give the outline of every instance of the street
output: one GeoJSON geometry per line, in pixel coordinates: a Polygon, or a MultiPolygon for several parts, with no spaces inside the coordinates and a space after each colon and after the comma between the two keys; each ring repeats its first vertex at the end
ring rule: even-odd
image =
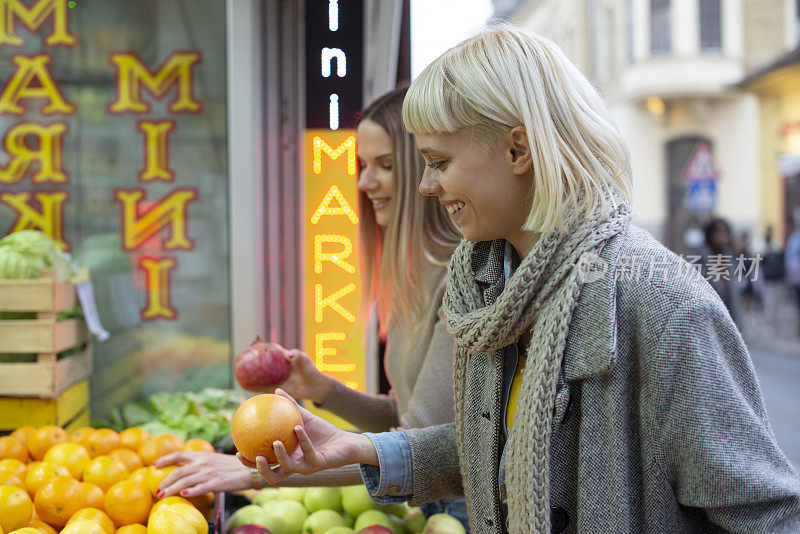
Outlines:
{"type": "Polygon", "coordinates": [[[750,351],[771,423],[778,442],[796,470],[800,471],[800,344],[785,342],[760,340],[758,341],[750,340],[750,351]]]}

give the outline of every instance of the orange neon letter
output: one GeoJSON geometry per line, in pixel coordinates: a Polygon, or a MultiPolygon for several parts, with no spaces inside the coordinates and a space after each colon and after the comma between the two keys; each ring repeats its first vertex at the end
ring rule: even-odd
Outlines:
{"type": "Polygon", "coordinates": [[[349,136],[340,146],[335,149],[331,147],[320,137],[314,137],[313,142],[313,170],[315,174],[322,174],[322,154],[324,153],[333,160],[338,159],[343,153],[347,152],[347,173],[353,177],[356,173],[356,140],[354,136],[349,136]]]}
{"type": "Polygon", "coordinates": [[[323,312],[325,307],[329,307],[338,313],[350,323],[355,323],[356,316],[337,302],[341,298],[352,292],[356,289],[356,284],[351,283],[336,292],[326,297],[323,297],[323,288],[321,284],[315,284],[314,290],[315,292],[314,304],[315,314],[315,322],[321,323],[323,319],[323,312]]]}
{"type": "Polygon", "coordinates": [[[201,112],[202,105],[194,99],[193,93],[192,78],[193,66],[200,61],[200,53],[177,52],[170,55],[154,75],[134,54],[112,54],[111,61],[117,68],[117,100],[109,106],[109,111],[116,114],[129,112],[138,113],[149,113],[150,105],[141,99],[140,89],[144,86],[153,96],[162,97],[171,86],[177,83],[177,97],[170,103],[169,111],[174,113],[183,112],[201,112]]]}
{"type": "Polygon", "coordinates": [[[349,204],[344,196],[334,183],[329,189],[325,196],[315,210],[310,221],[313,224],[317,224],[322,217],[328,215],[346,215],[353,224],[358,224],[358,218],[356,213],[349,204]],[[340,207],[330,207],[330,203],[335,197],[340,207]]]}
{"type": "Polygon", "coordinates": [[[38,184],[47,182],[64,183],[68,182],[68,178],[62,167],[62,157],[63,135],[66,131],[67,127],[66,123],[56,123],[49,125],[42,125],[34,123],[22,123],[11,128],[4,137],[3,144],[6,151],[10,156],[10,162],[4,167],[0,165],[0,183],[14,184],[21,180],[34,163],[38,163],[39,169],[33,176],[33,181],[38,184]],[[32,144],[38,148],[27,148],[26,139],[30,137],[38,140],[32,144]]]}
{"type": "Polygon", "coordinates": [[[36,209],[29,204],[31,197],[31,192],[9,193],[0,193],[0,201],[8,205],[19,214],[12,227],[10,233],[26,229],[35,229],[40,230],[52,238],[59,247],[64,250],[69,250],[69,245],[63,238],[63,206],[70,196],[67,192],[58,191],[54,192],[36,192],[35,197],[39,204],[40,210],[36,209]]]}
{"type": "Polygon", "coordinates": [[[23,39],[16,35],[14,26],[15,16],[32,32],[36,32],[48,18],[52,15],[52,31],[44,40],[44,46],[51,46],[64,45],[68,46],[76,44],[76,38],[70,34],[67,28],[67,21],[66,12],[67,2],[63,0],[39,0],[30,8],[21,0],[0,0],[0,46],[4,45],[21,46],[25,44],[23,39]]]}
{"type": "Polygon", "coordinates": [[[66,101],[49,73],[47,66],[52,59],[47,53],[34,56],[16,55],[12,56],[12,60],[16,67],[15,71],[0,95],[0,114],[5,113],[20,115],[26,112],[25,108],[19,105],[19,101],[23,99],[45,99],[50,102],[42,107],[41,113],[46,115],[59,114],[72,114],[75,110],[74,106],[66,101]]]}
{"type": "Polygon", "coordinates": [[[329,364],[325,363],[325,356],[337,356],[337,349],[325,346],[325,342],[330,341],[345,341],[346,335],[340,332],[331,332],[329,333],[317,333],[315,337],[315,362],[317,369],[323,372],[353,372],[356,368],[356,364],[329,364]]]}
{"type": "Polygon", "coordinates": [[[319,234],[314,236],[314,272],[318,274],[322,274],[322,263],[328,261],[341,268],[348,273],[352,274],[355,273],[355,267],[351,264],[343,260],[349,257],[353,250],[353,245],[351,240],[344,236],[338,235],[329,235],[319,234]],[[338,243],[342,245],[342,249],[337,252],[323,252],[323,243],[338,243]]]}
{"type": "Polygon", "coordinates": [[[159,259],[150,257],[142,257],[139,262],[139,267],[146,273],[147,299],[147,306],[141,310],[141,319],[150,321],[160,319],[173,320],[177,318],[177,311],[171,306],[170,297],[170,271],[176,267],[178,261],[174,258],[159,259]]]}
{"type": "Polygon", "coordinates": [[[189,202],[197,199],[197,194],[195,190],[179,189],[163,198],[147,209],[140,216],[138,207],[145,194],[143,189],[117,190],[115,194],[117,201],[121,202],[122,214],[122,226],[123,248],[129,251],[139,248],[144,242],[167,226],[170,226],[170,238],[164,245],[166,250],[181,249],[193,249],[193,241],[187,237],[187,206],[189,202]]]}
{"type": "Polygon", "coordinates": [[[174,129],[175,125],[174,121],[161,121],[157,122],[147,121],[141,121],[138,125],[140,130],[145,134],[145,168],[138,176],[141,181],[145,181],[160,180],[169,182],[174,180],[174,172],[168,168],[168,133],[174,129]]]}

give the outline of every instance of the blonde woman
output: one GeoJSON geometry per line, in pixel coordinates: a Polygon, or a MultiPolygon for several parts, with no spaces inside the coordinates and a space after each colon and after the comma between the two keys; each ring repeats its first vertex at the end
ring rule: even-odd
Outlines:
{"type": "MultiPolygon", "coordinates": [[[[298,350],[290,351],[291,375],[280,387],[297,398],[307,399],[343,418],[360,429],[376,432],[399,428],[418,428],[450,422],[454,420],[452,382],[453,340],[446,332],[441,310],[447,261],[460,240],[459,232],[437,200],[420,196],[417,191],[424,164],[411,135],[404,130],[401,113],[406,88],[386,93],[362,111],[357,126],[360,253],[363,268],[364,308],[376,306],[383,336],[386,340],[385,365],[392,391],[387,395],[372,395],[348,388],[333,378],[318,371],[308,355],[298,350]]],[[[189,497],[208,491],[231,491],[260,485],[234,457],[219,454],[191,455],[178,453],[159,459],[157,466],[191,462],[175,471],[160,485],[164,496],[181,492],[189,497]]],[[[361,478],[357,464],[309,477],[294,477],[283,484],[299,486],[360,484],[361,478]]],[[[443,510],[467,522],[463,498],[425,504],[422,509],[429,515],[443,510]]]]}
{"type": "Polygon", "coordinates": [[[476,533],[573,533],[800,532],[800,479],[775,442],[747,350],[725,307],[708,283],[684,262],[631,222],[628,151],[596,91],[551,41],[504,26],[482,32],[440,56],[412,83],[404,104],[404,119],[428,165],[419,190],[440,200],[467,238],[452,255],[443,305],[448,329],[455,339],[454,380],[456,423],[402,432],[360,435],[343,432],[305,412],[305,429],[296,427],[301,446],[289,456],[280,441],[274,445],[280,466],[258,465],[264,477],[273,483],[294,472],[308,473],[345,463],[360,462],[365,483],[380,502],[407,500],[416,503],[452,495],[466,494],[471,529],[476,533]]]}

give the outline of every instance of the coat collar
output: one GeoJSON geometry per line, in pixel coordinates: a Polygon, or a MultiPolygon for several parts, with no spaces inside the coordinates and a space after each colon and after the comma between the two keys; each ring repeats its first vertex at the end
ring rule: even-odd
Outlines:
{"type": "Polygon", "coordinates": [[[565,382],[580,380],[607,373],[611,368],[617,353],[616,282],[617,267],[622,247],[630,230],[630,223],[620,233],[609,239],[600,253],[600,257],[608,267],[603,277],[596,281],[584,283],[569,326],[562,366],[565,382]]]}
{"type": "MultiPolygon", "coordinates": [[[[616,272],[622,245],[630,229],[628,224],[623,231],[609,239],[599,256],[609,266],[603,277],[596,281],[584,283],[569,326],[562,366],[565,381],[575,381],[607,373],[613,364],[617,348],[616,294],[616,272]]],[[[482,289],[485,305],[491,305],[502,292],[504,285],[503,264],[505,240],[476,243],[472,261],[474,276],[482,289]]]]}

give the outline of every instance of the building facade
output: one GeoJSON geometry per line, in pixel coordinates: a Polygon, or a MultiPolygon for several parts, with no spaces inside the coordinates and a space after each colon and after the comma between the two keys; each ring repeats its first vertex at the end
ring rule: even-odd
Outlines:
{"type": "Polygon", "coordinates": [[[679,253],[696,247],[701,240],[700,227],[714,215],[728,219],[736,230],[762,234],[767,225],[775,223],[772,213],[780,207],[775,198],[762,189],[758,96],[738,86],[745,77],[796,46],[798,13],[797,0],[530,0],[519,5],[509,16],[511,22],[530,31],[541,33],[555,40],[600,90],[630,147],[634,181],[634,205],[637,222],[679,253]]]}

